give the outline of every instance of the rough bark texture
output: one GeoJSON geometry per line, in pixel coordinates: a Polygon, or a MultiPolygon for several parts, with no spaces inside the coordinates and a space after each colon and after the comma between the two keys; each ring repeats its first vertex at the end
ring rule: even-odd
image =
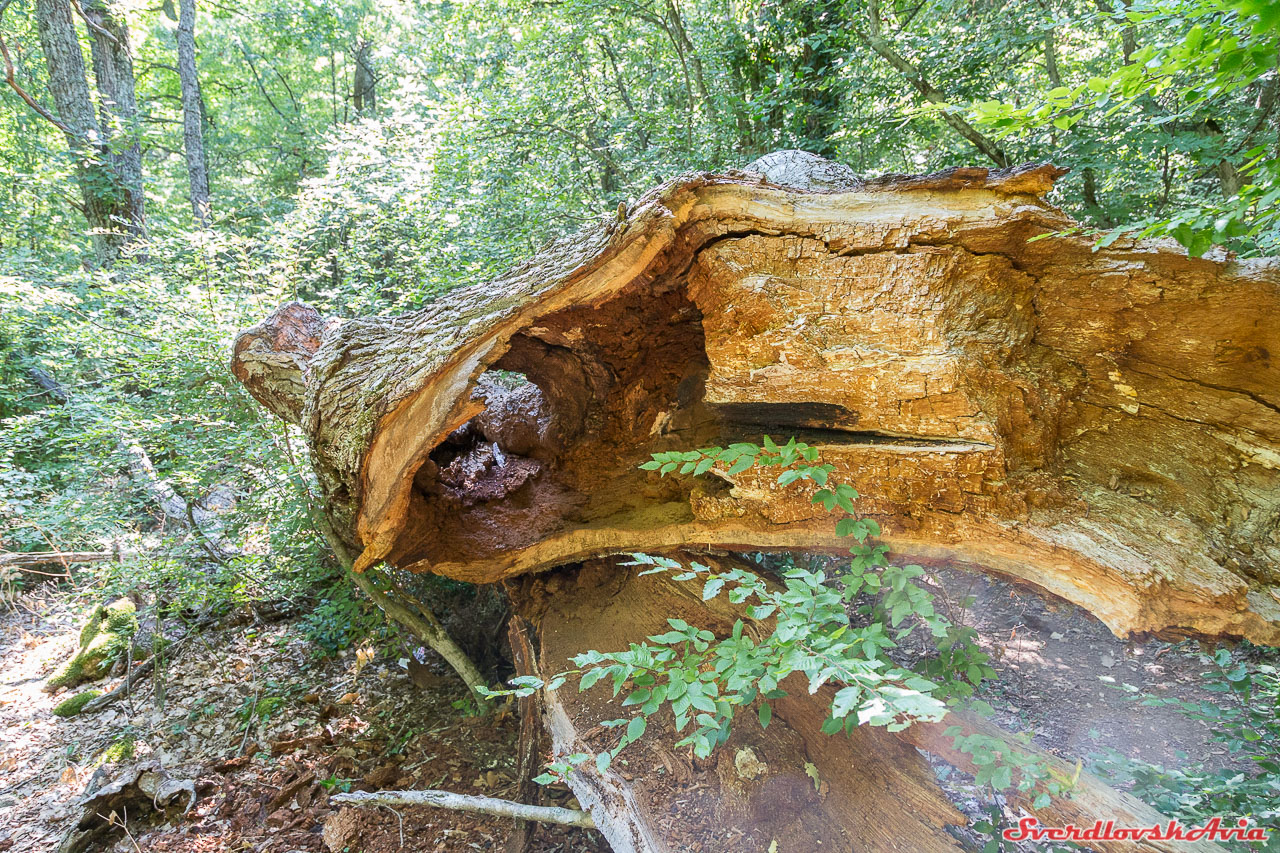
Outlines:
{"type": "Polygon", "coordinates": [[[81,192],[82,212],[87,221],[98,260],[107,264],[116,257],[126,238],[124,223],[129,221],[128,207],[122,201],[120,177],[109,162],[95,114],[71,6],[68,0],[36,0],[37,27],[49,78],[49,87],[69,148],[77,157],[77,179],[81,192]]]}
{"type": "Polygon", "coordinates": [[[183,112],[183,140],[188,176],[189,193],[195,221],[201,227],[208,227],[210,212],[210,195],[208,171],[203,134],[204,117],[203,106],[196,63],[195,30],[196,9],[195,0],[180,0],[177,33],[177,54],[183,112]]]}
{"type": "Polygon", "coordinates": [[[107,158],[118,178],[116,190],[124,226],[132,238],[141,235],[145,226],[145,217],[139,116],[136,99],[135,83],[128,28],[121,9],[107,0],[73,0],[78,3],[88,29],[95,82],[99,97],[100,126],[107,158]]]}
{"type": "Polygon", "coordinates": [[[551,244],[504,277],[450,293],[423,310],[398,317],[329,322],[307,306],[290,304],[236,340],[233,369],[260,401],[306,432],[335,525],[368,567],[379,560],[471,581],[493,581],[602,554],[699,544],[730,549],[843,549],[801,486],[780,489],[751,471],[721,479],[659,478],[635,469],[653,451],[795,435],[809,442],[863,493],[857,510],[878,519],[894,552],[919,559],[951,561],[1022,578],[1091,610],[1115,631],[1193,632],[1280,643],[1280,393],[1279,265],[1272,259],[1192,258],[1170,241],[1119,242],[1095,252],[1090,237],[1057,235],[1076,224],[1040,198],[1062,172],[1048,165],[1007,170],[955,169],[935,175],[861,181],[846,168],[797,151],[766,156],[746,172],[684,177],[658,187],[621,216],[551,244]]]}

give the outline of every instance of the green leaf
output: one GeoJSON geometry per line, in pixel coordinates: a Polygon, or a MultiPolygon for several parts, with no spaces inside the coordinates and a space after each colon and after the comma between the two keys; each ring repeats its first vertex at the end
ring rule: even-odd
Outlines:
{"type": "Polygon", "coordinates": [[[626,732],[626,738],[628,742],[633,742],[643,735],[646,729],[646,719],[642,716],[633,717],[627,727],[626,732]]]}

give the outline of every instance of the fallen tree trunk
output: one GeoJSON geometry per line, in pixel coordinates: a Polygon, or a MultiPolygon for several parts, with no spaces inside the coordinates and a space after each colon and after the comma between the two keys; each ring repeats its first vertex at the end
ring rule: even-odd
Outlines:
{"type": "Polygon", "coordinates": [[[11,566],[17,568],[51,564],[63,565],[121,561],[129,556],[126,552],[113,550],[102,552],[64,552],[60,551],[40,552],[10,552],[0,553],[0,566],[11,566]]]}
{"type": "Polygon", "coordinates": [[[1040,199],[1061,171],[1048,166],[1000,171],[958,169],[932,176],[860,182],[844,168],[794,152],[763,159],[754,172],[679,178],[643,197],[628,215],[552,244],[504,278],[451,292],[423,310],[399,317],[331,321],[293,302],[236,340],[231,367],[259,400],[306,432],[333,522],[363,569],[379,561],[474,582],[489,582],[604,553],[706,544],[730,549],[844,549],[802,488],[785,492],[751,470],[711,483],[655,478],[635,468],[653,452],[797,434],[864,493],[856,512],[879,520],[894,551],[1014,575],[1083,606],[1121,635],[1149,631],[1235,636],[1280,643],[1280,368],[1280,325],[1256,319],[1280,311],[1280,266],[1266,259],[1192,258],[1171,242],[1120,240],[1097,252],[1073,221],[1040,199]]]}
{"type": "MultiPolygon", "coordinates": [[[[421,311],[399,317],[334,321],[292,302],[235,340],[231,368],[262,403],[306,434],[335,539],[353,555],[357,574],[381,562],[476,583],[508,579],[514,609],[535,625],[545,672],[574,653],[640,639],[680,612],[712,630],[728,616],[606,563],[593,564],[590,584],[533,574],[614,553],[687,549],[845,551],[848,545],[802,485],[785,488],[755,469],[703,478],[658,478],[637,468],[654,453],[794,435],[816,447],[836,478],[862,491],[854,511],[878,520],[895,555],[1001,573],[1027,581],[1091,610],[1119,636],[1139,632],[1233,636],[1280,644],[1280,376],[1280,328],[1256,319],[1280,310],[1280,269],[1273,260],[1193,259],[1171,243],[1120,241],[1097,251],[1071,220],[1040,199],[1062,172],[1048,165],[860,181],[842,166],[788,151],[738,173],[685,177],[659,187],[621,215],[549,246],[503,278],[450,293],[421,311]]],[[[698,842],[764,852],[778,838],[798,848],[955,850],[947,825],[962,822],[910,740],[864,726],[847,739],[821,736],[821,698],[781,699],[766,738],[744,726],[705,764],[680,757],[674,731],[649,732],[633,765],[571,774],[573,790],[617,851],[678,850],[698,842]]],[[[545,693],[545,721],[559,754],[607,749],[612,701],[563,689],[545,693]]],[[[1119,809],[1148,818],[1140,803],[1090,781],[1074,807],[1057,796],[1041,811],[1046,823],[1119,809]]]]}

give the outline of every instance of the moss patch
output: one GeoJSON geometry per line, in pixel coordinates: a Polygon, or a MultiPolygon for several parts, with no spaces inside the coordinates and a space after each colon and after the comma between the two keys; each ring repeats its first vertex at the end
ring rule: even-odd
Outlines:
{"type": "Polygon", "coordinates": [[[54,674],[46,683],[44,689],[51,692],[101,678],[106,672],[125,652],[138,628],[136,609],[132,601],[122,598],[105,605],[100,605],[93,610],[81,631],[78,649],[54,674]]]}
{"type": "Polygon", "coordinates": [[[94,698],[102,695],[102,691],[88,690],[79,693],[63,701],[54,708],[52,713],[57,716],[67,718],[79,714],[85,705],[94,698]]]}
{"type": "Polygon", "coordinates": [[[99,766],[103,764],[130,761],[136,756],[136,741],[132,736],[124,735],[117,740],[102,753],[94,763],[99,766]]]}

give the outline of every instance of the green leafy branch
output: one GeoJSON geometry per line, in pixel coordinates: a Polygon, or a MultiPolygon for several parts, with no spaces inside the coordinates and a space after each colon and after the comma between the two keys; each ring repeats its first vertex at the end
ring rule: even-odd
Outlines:
{"type": "MultiPolygon", "coordinates": [[[[581,691],[608,680],[616,697],[627,691],[621,705],[638,711],[632,718],[605,721],[604,727],[623,729],[614,746],[594,757],[601,773],[624,748],[645,734],[648,718],[669,706],[678,732],[689,731],[677,745],[690,746],[696,756],[705,757],[728,739],[737,711],[755,704],[760,725],[767,728],[773,715],[771,702],[788,695],[779,685],[795,672],[806,676],[810,695],[829,682],[837,685],[822,729],[825,733],[850,732],[858,725],[880,725],[896,732],[919,720],[936,721],[946,716],[946,700],[970,696],[978,683],[995,675],[972,632],[936,613],[931,593],[913,582],[925,572],[920,566],[897,567],[887,564],[887,546],[871,541],[881,531],[875,520],[855,517],[856,488],[833,480],[834,466],[819,462],[817,449],[793,439],[781,446],[765,436],[762,446],[747,442],[692,451],[658,453],[641,467],[655,472],[733,477],[752,468],[780,468],[776,483],[783,488],[804,480],[818,486],[810,501],[846,516],[837,522],[836,534],[853,539],[849,567],[831,578],[824,572],[792,568],[776,583],[744,569],[716,570],[695,562],[687,566],[669,557],[635,553],[629,565],[645,567],[641,574],[670,573],[677,582],[701,581],[704,602],[725,594],[731,604],[745,606],[726,638],[677,618],[667,619],[669,630],[619,652],[588,651],[573,657],[574,668],[544,681],[529,675],[512,680],[512,690],[487,691],[491,696],[526,696],[543,687],[555,691],[576,675],[581,691]],[[940,651],[916,672],[897,665],[885,654],[920,625],[924,626],[940,651]],[[855,626],[848,611],[854,602],[863,602],[854,609],[866,622],[855,626]]],[[[581,752],[552,763],[539,781],[560,779],[591,756],[581,752]]]]}

